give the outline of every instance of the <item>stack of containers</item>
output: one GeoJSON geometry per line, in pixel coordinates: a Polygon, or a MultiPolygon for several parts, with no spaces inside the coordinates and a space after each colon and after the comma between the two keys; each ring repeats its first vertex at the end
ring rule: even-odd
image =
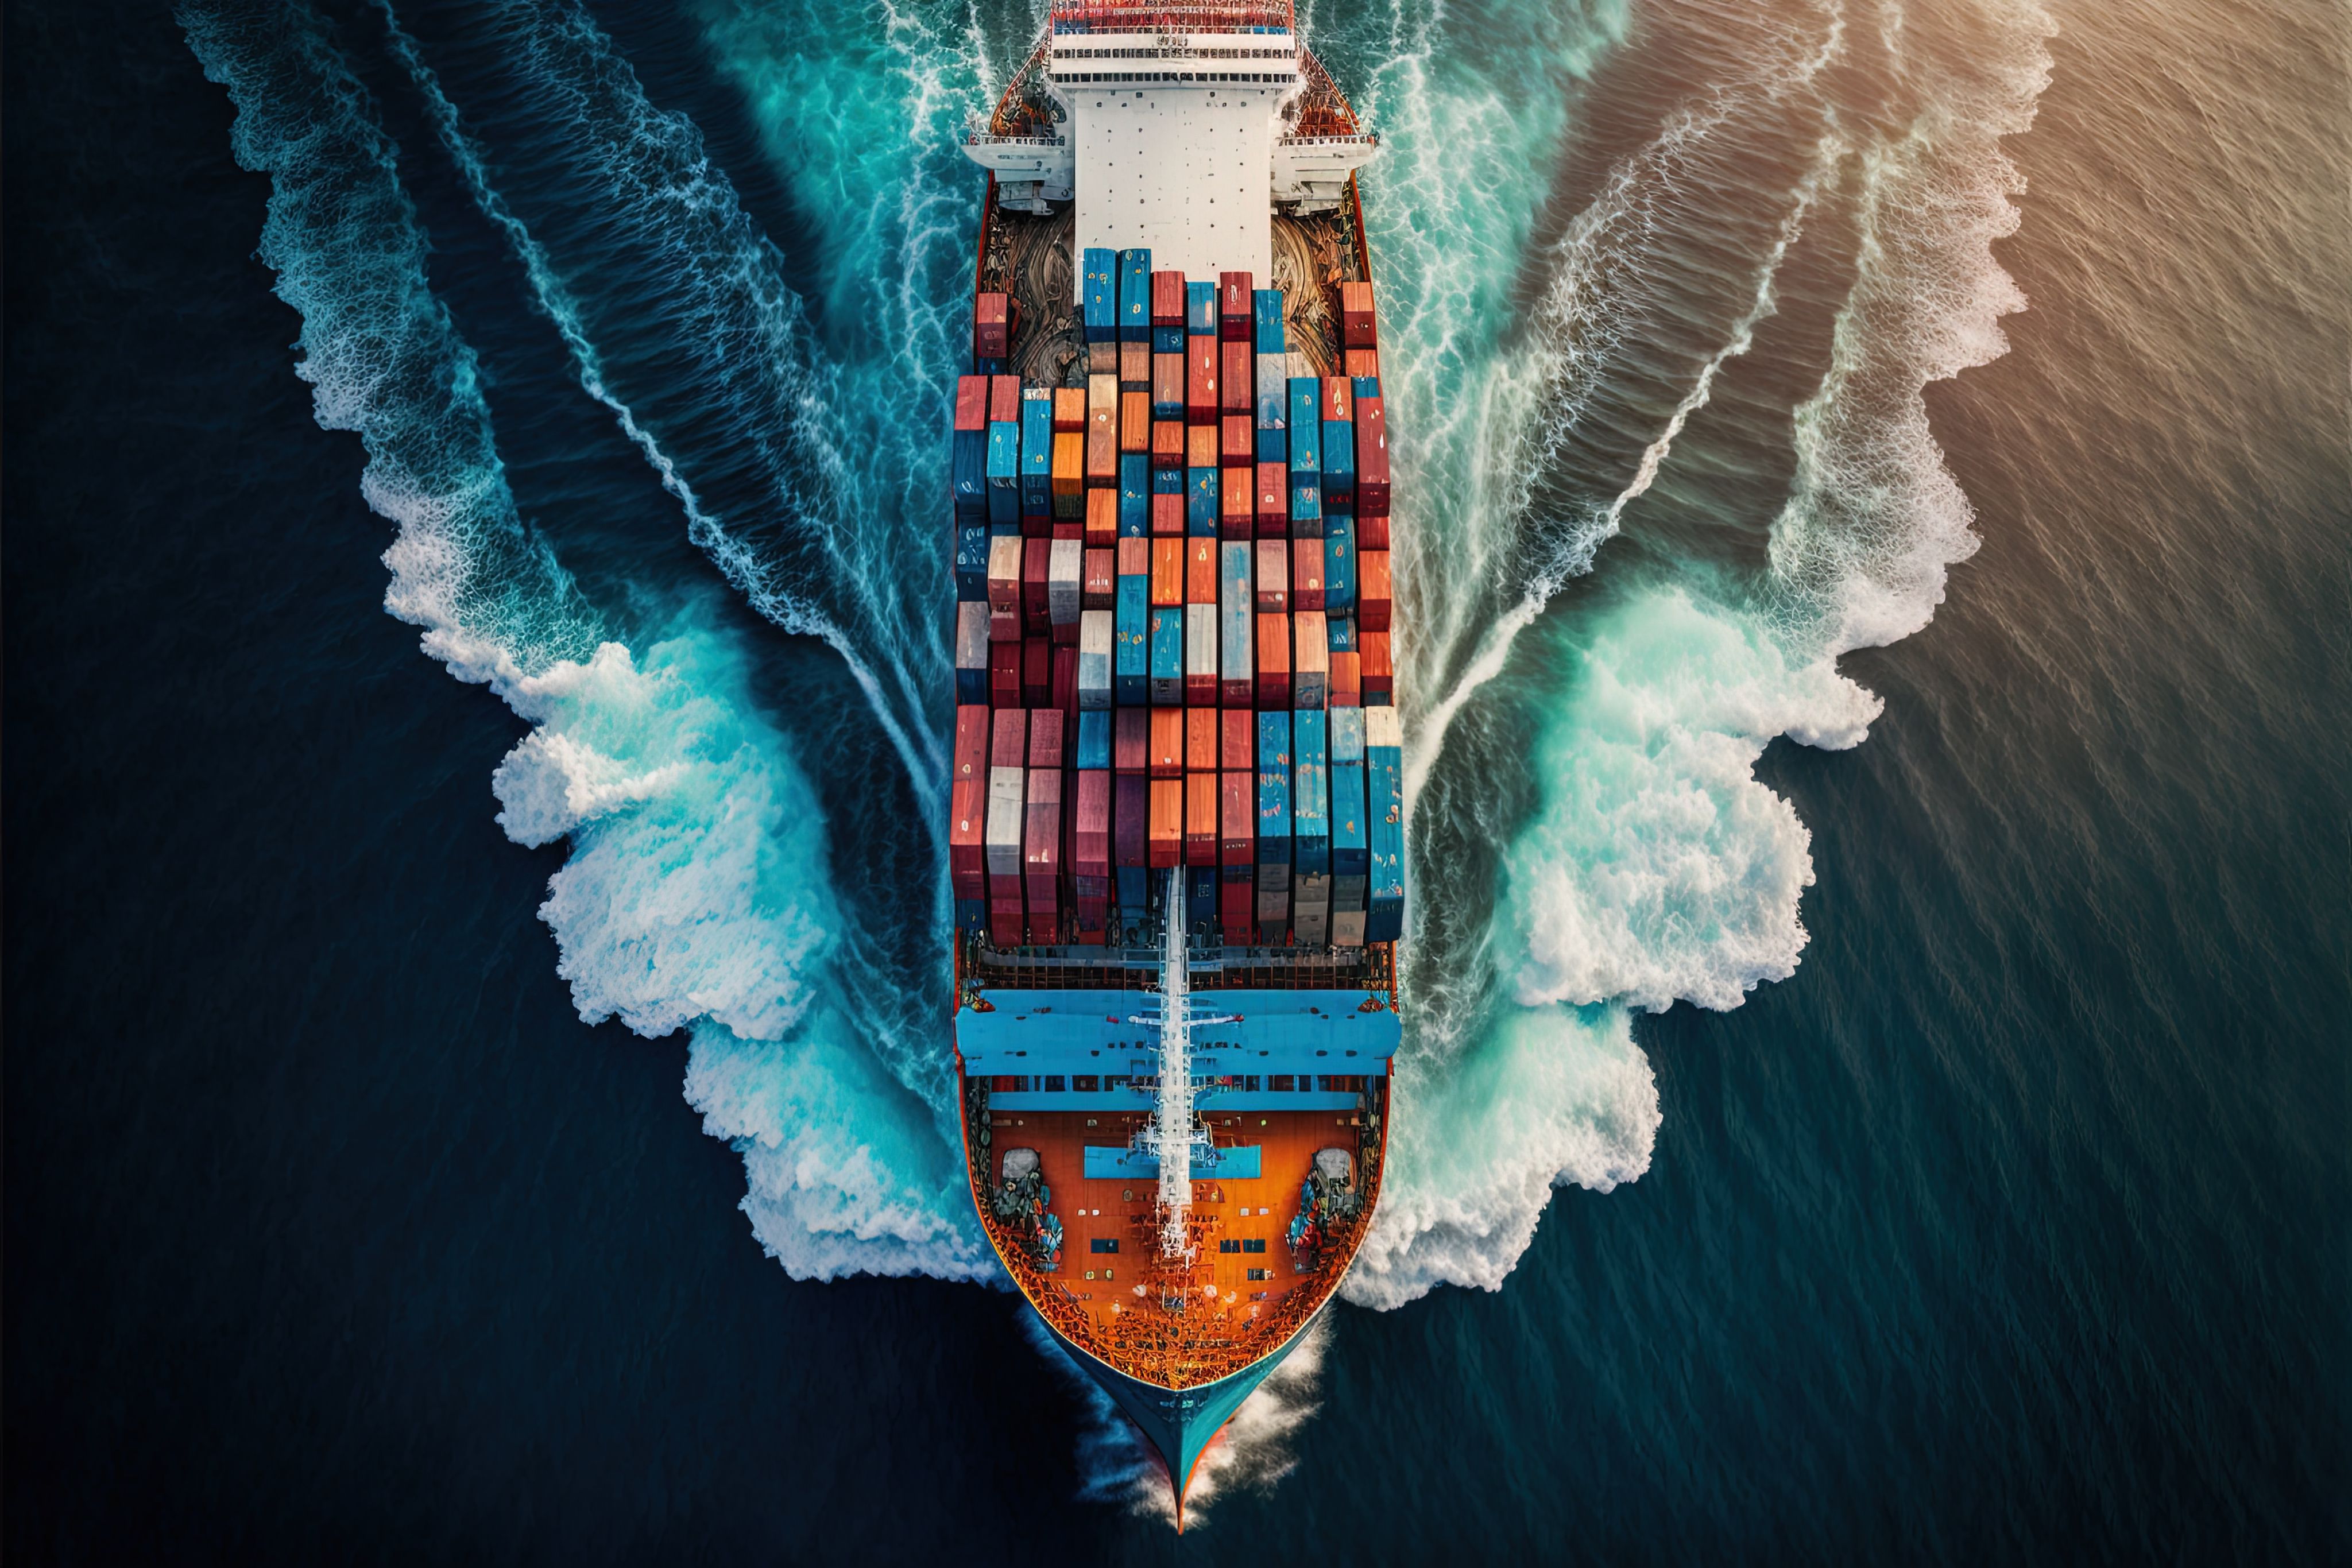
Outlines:
{"type": "Polygon", "coordinates": [[[1255,705],[1254,586],[1252,580],[1253,545],[1246,542],[1225,540],[1219,545],[1220,704],[1227,708],[1249,708],[1255,705]]]}
{"type": "Polygon", "coordinates": [[[1216,914],[1226,944],[1246,946],[1252,941],[1253,891],[1258,842],[1258,792],[1254,773],[1255,750],[1254,716],[1246,708],[1223,708],[1218,716],[1220,779],[1220,853],[1216,914]]]}
{"type": "Polygon", "coordinates": [[[1276,289],[1254,290],[1254,399],[1255,478],[1254,504],[1257,538],[1286,538],[1288,534],[1287,471],[1287,364],[1283,293],[1276,289]]]}
{"type": "Polygon", "coordinates": [[[1369,842],[1365,809],[1365,710],[1358,706],[1329,709],[1328,717],[1330,804],[1329,827],[1332,877],[1330,908],[1331,940],[1340,946],[1361,946],[1365,941],[1367,889],[1369,882],[1369,842]]]}
{"type": "Polygon", "coordinates": [[[1151,313],[1150,251],[1147,248],[1123,250],[1118,253],[1118,337],[1121,344],[1150,342],[1151,313]]]}
{"type": "Polygon", "coordinates": [[[1081,302],[1083,336],[1087,344],[1116,342],[1118,337],[1118,255],[1112,249],[1090,247],[1084,250],[1081,302]]]}
{"type": "Polygon", "coordinates": [[[1018,706],[997,706],[991,715],[988,796],[983,841],[991,940],[1001,947],[1023,945],[1027,932],[1023,892],[1023,850],[1027,739],[1025,710],[1018,706]]]}
{"type": "Polygon", "coordinates": [[[1009,356],[1011,331],[1011,298],[1007,293],[983,290],[975,296],[973,350],[975,368],[982,373],[1002,373],[1009,356]]]}
{"type": "Polygon", "coordinates": [[[1116,704],[1121,706],[1144,705],[1149,699],[1150,569],[1151,541],[1146,538],[1122,537],[1118,543],[1114,633],[1115,650],[1114,691],[1116,704]]]}
{"type": "Polygon", "coordinates": [[[987,426],[988,378],[979,374],[958,378],[951,450],[952,491],[955,520],[960,524],[985,524],[988,520],[987,488],[988,431],[987,426]]]}
{"type": "Polygon", "coordinates": [[[1255,873],[1255,914],[1259,942],[1268,946],[1281,945],[1289,935],[1293,830],[1291,804],[1292,760],[1291,743],[1292,714],[1285,708],[1268,708],[1256,714],[1257,849],[1255,873]]]}
{"type": "Polygon", "coordinates": [[[1138,706],[1121,706],[1113,716],[1113,853],[1116,897],[1122,909],[1138,914],[1146,906],[1148,883],[1147,862],[1149,782],[1146,773],[1147,710],[1138,706]]]}
{"type": "Polygon", "coordinates": [[[1032,945],[1050,945],[1059,941],[1064,755],[1064,715],[1056,708],[1040,708],[1028,711],[1028,766],[1023,842],[1023,866],[1028,939],[1032,945]]]}
{"type": "Polygon", "coordinates": [[[1364,939],[1369,943],[1393,942],[1401,938],[1404,899],[1402,870],[1402,770],[1401,725],[1393,706],[1363,708],[1366,747],[1366,780],[1370,849],[1368,913],[1364,939]]]}
{"type": "MultiPolygon", "coordinates": [[[[1196,918],[1214,920],[1214,870],[1219,859],[1220,813],[1218,710],[1213,707],[1189,707],[1184,714],[1184,864],[1192,873],[1208,869],[1210,886],[1196,913],[1196,918]]],[[[1201,877],[1192,878],[1191,891],[1200,892],[1201,877]]]]}
{"type": "Polygon", "coordinates": [[[960,704],[957,708],[950,801],[950,873],[957,930],[975,934],[985,927],[988,900],[985,830],[988,807],[990,711],[984,704],[960,704]]]}
{"type": "Polygon", "coordinates": [[[1046,387],[1024,388],[1021,397],[1020,510],[1025,533],[1034,520],[1050,520],[1054,515],[1053,458],[1054,455],[1054,392],[1046,387]]]}
{"type": "Polygon", "coordinates": [[[1302,708],[1292,714],[1292,769],[1291,810],[1293,825],[1292,923],[1297,940],[1303,946],[1324,946],[1331,940],[1328,922],[1331,884],[1328,744],[1328,716],[1325,712],[1302,708]]]}
{"type": "Polygon", "coordinates": [[[1383,401],[1378,384],[1376,318],[1370,285],[1351,283],[1342,287],[1342,342],[1350,375],[1360,378],[1351,386],[1355,400],[1356,600],[1361,690],[1366,704],[1385,705],[1393,699],[1393,681],[1390,635],[1392,610],[1392,586],[1390,545],[1391,473],[1383,401]]]}
{"type": "Polygon", "coordinates": [[[1107,710],[1087,710],[1079,715],[1073,835],[1069,858],[1075,921],[1079,942],[1097,946],[1107,939],[1112,888],[1113,777],[1111,770],[1113,715],[1107,710]]]}

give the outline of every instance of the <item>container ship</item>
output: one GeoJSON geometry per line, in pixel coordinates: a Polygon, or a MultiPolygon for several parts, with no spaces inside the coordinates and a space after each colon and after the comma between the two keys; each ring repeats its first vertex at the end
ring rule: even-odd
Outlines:
{"type": "Polygon", "coordinates": [[[1402,736],[1392,700],[1390,466],[1374,294],[1356,172],[1378,150],[1281,4],[1167,5],[1054,0],[1036,47],[964,147],[989,172],[977,248],[970,373],[958,382],[951,438],[957,684],[950,837],[955,935],[955,1036],[969,1176],[980,1221],[1006,1270],[1055,1337],[1129,1417],[1167,1469],[1179,1520],[1200,1456],[1337,1291],[1378,1204],[1391,1112],[1390,1064],[1401,1034],[1396,960],[1404,911],[1402,736]]]}

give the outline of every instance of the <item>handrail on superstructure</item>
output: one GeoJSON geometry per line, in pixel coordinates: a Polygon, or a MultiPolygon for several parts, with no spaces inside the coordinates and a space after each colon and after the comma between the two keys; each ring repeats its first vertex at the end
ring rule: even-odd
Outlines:
{"type": "Polygon", "coordinates": [[[1257,4],[1213,3],[1162,4],[1139,3],[1135,0],[1055,0],[1049,9],[1050,25],[1055,32],[1149,32],[1209,34],[1247,32],[1294,32],[1296,12],[1286,0],[1257,4]]]}

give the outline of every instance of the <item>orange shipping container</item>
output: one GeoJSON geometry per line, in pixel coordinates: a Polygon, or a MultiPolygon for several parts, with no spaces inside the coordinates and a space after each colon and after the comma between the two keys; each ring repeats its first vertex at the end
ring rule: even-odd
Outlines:
{"type": "Polygon", "coordinates": [[[1185,708],[1185,760],[1187,770],[1192,772],[1216,771],[1221,758],[1221,714],[1224,711],[1214,707],[1195,706],[1185,708]]]}
{"type": "Polygon", "coordinates": [[[1185,723],[1181,708],[1156,707],[1149,710],[1149,773],[1155,779],[1179,779],[1184,770],[1185,723]]]}
{"type": "Polygon", "coordinates": [[[1184,782],[1185,799],[1184,862],[1190,865],[1213,865],[1217,864],[1219,839],[1219,775],[1214,772],[1189,772],[1184,782]]]}
{"type": "Polygon", "coordinates": [[[1219,341],[1216,338],[1192,337],[1187,338],[1185,407],[1188,424],[1213,424],[1220,413],[1218,387],[1220,365],[1219,341]]]}
{"type": "Polygon", "coordinates": [[[1108,549],[1117,542],[1118,495],[1116,489],[1097,487],[1087,491],[1083,539],[1087,546],[1108,549]]]}
{"type": "Polygon", "coordinates": [[[1119,423],[1119,450],[1123,453],[1145,453],[1150,451],[1150,413],[1149,393],[1142,392],[1123,392],[1120,396],[1119,423]]]}
{"type": "Polygon", "coordinates": [[[1148,392],[1151,371],[1149,341],[1128,341],[1118,344],[1118,374],[1123,389],[1148,392]]]}
{"type": "Polygon", "coordinates": [[[1187,426],[1185,465],[1188,468],[1216,467],[1219,464],[1220,432],[1214,425],[1187,426]]]}
{"type": "Polygon", "coordinates": [[[1182,354],[1155,353],[1151,357],[1150,397],[1155,408],[1175,408],[1183,405],[1185,360],[1182,354]]]}
{"type": "Polygon", "coordinates": [[[1117,540],[1116,550],[1117,573],[1120,576],[1148,576],[1151,569],[1151,541],[1146,538],[1123,538],[1117,540]]]}
{"type": "Polygon", "coordinates": [[[1084,434],[1076,432],[1055,434],[1052,445],[1052,476],[1053,494],[1058,499],[1075,502],[1082,493],[1084,483],[1084,434]]]}
{"type": "Polygon", "coordinates": [[[1189,546],[1185,600],[1186,603],[1213,605],[1218,602],[1218,540],[1212,538],[1189,538],[1184,542],[1189,546]]]}
{"type": "Polygon", "coordinates": [[[1391,659],[1391,638],[1388,632],[1362,632],[1359,635],[1362,695],[1368,701],[1377,698],[1384,701],[1393,696],[1393,674],[1391,659]]]}
{"type": "Polygon", "coordinates": [[[1341,342],[1345,348],[1371,349],[1378,347],[1374,292],[1370,282],[1343,282],[1340,286],[1341,342]]]}
{"type": "Polygon", "coordinates": [[[1291,543],[1292,564],[1291,607],[1294,612],[1322,611],[1325,607],[1325,589],[1323,580],[1324,540],[1318,538],[1296,540],[1291,543]]]}
{"type": "Polygon", "coordinates": [[[1380,375],[1378,352],[1376,349],[1350,349],[1344,350],[1344,370],[1349,378],[1369,377],[1377,380],[1380,375]]]}
{"type": "Polygon", "coordinates": [[[1243,706],[1220,709],[1219,727],[1218,767],[1225,770],[1246,769],[1255,767],[1255,716],[1253,710],[1243,706]]]}
{"type": "Polygon", "coordinates": [[[1361,706],[1360,653],[1356,651],[1335,651],[1328,653],[1328,706],[1335,707],[1356,707],[1361,706]]]}
{"type": "Polygon", "coordinates": [[[1152,606],[1177,606],[1184,603],[1184,539],[1178,538],[1154,538],[1149,541],[1151,549],[1151,562],[1150,600],[1152,606]]]}
{"type": "Polygon", "coordinates": [[[1287,614],[1262,613],[1257,618],[1257,705],[1260,709],[1285,708],[1290,706],[1290,618],[1287,614]]]}
{"type": "Polygon", "coordinates": [[[1252,495],[1253,469],[1247,466],[1228,466],[1222,471],[1220,485],[1220,535],[1227,540],[1247,540],[1255,534],[1255,517],[1252,495]]]}
{"type": "Polygon", "coordinates": [[[1186,533],[1185,496],[1174,494],[1156,494],[1150,497],[1150,532],[1155,536],[1182,536],[1186,533]]]}
{"type": "MultiPolygon", "coordinates": [[[[1220,421],[1220,460],[1225,465],[1250,465],[1255,464],[1255,430],[1251,416],[1246,414],[1228,414],[1220,421]]],[[[1240,486],[1246,496],[1254,476],[1245,474],[1240,486]]]]}
{"type": "Polygon", "coordinates": [[[1153,468],[1181,468],[1186,455],[1185,425],[1175,421],[1156,421],[1152,426],[1150,450],[1153,468]]]}
{"type": "Polygon", "coordinates": [[[1361,550],[1359,554],[1359,627],[1364,632],[1387,632],[1391,626],[1391,553],[1385,550],[1361,550]]]}
{"type": "Polygon", "coordinates": [[[1285,612],[1288,611],[1290,541],[1283,539],[1261,539],[1256,543],[1255,608],[1260,614],[1285,612]]]}
{"type": "Polygon", "coordinates": [[[1181,863],[1183,841],[1184,785],[1181,779],[1151,779],[1149,800],[1149,865],[1153,868],[1171,868],[1181,863]]]}
{"type": "Polygon", "coordinates": [[[1254,344],[1244,340],[1226,340],[1221,345],[1221,388],[1220,409],[1225,414],[1247,417],[1254,413],[1253,398],[1255,383],[1254,344]]]}
{"type": "Polygon", "coordinates": [[[1053,428],[1055,433],[1084,434],[1087,414],[1086,390],[1077,388],[1055,389],[1053,402],[1053,428]]]}

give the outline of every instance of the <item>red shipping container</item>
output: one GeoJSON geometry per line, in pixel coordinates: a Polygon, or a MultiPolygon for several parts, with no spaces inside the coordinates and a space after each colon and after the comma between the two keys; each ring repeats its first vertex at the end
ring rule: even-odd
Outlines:
{"type": "Polygon", "coordinates": [[[1116,544],[1117,572],[1118,576],[1148,575],[1151,569],[1151,541],[1146,538],[1122,538],[1116,544]]]}
{"type": "Polygon", "coordinates": [[[1354,707],[1362,706],[1360,653],[1353,650],[1329,652],[1328,704],[1333,707],[1354,707]]]}
{"type": "Polygon", "coordinates": [[[1184,787],[1181,779],[1150,779],[1148,810],[1148,864],[1153,868],[1171,868],[1181,863],[1183,838],[1184,787]]]}
{"type": "Polygon", "coordinates": [[[1084,434],[1087,419],[1087,391],[1081,388],[1066,387],[1054,390],[1052,427],[1055,434],[1084,434]]]}
{"type": "Polygon", "coordinates": [[[1184,784],[1184,862],[1190,866],[1214,866],[1218,862],[1220,819],[1219,775],[1214,772],[1194,772],[1187,774],[1184,784]]]}
{"type": "Polygon", "coordinates": [[[987,797],[985,778],[960,779],[951,787],[950,819],[950,869],[953,895],[957,900],[979,900],[987,897],[985,871],[984,833],[987,797]]]}
{"type": "Polygon", "coordinates": [[[1119,401],[1118,423],[1118,444],[1121,454],[1149,453],[1150,438],[1150,402],[1148,392],[1121,392],[1119,401]]]}
{"type": "Polygon", "coordinates": [[[1221,718],[1222,710],[1213,706],[1194,706],[1184,709],[1184,735],[1185,768],[1189,772],[1214,772],[1219,768],[1222,750],[1221,718]]]}
{"type": "Polygon", "coordinates": [[[1111,548],[1094,548],[1090,547],[1084,551],[1082,586],[1082,610],[1112,610],[1116,603],[1116,587],[1115,553],[1111,548]]]}
{"type": "Polygon", "coordinates": [[[1284,613],[1261,613],[1257,619],[1257,706],[1261,710],[1290,707],[1290,617],[1284,613]]]}
{"type": "Polygon", "coordinates": [[[1086,486],[1089,488],[1107,486],[1115,489],[1118,483],[1119,444],[1118,434],[1118,395],[1114,379],[1107,375],[1089,378],[1097,385],[1089,396],[1087,429],[1084,437],[1086,486]]]}
{"type": "Polygon", "coordinates": [[[1220,930],[1227,946],[1253,946],[1256,935],[1253,915],[1255,888],[1252,880],[1220,881],[1219,889],[1220,930]]]}
{"type": "Polygon", "coordinates": [[[973,779],[984,781],[989,755],[992,723],[989,708],[984,705],[958,705],[956,715],[952,779],[959,783],[973,779]]]}
{"type": "Polygon", "coordinates": [[[989,683],[990,705],[996,711],[1019,710],[1022,695],[1022,644],[1018,640],[992,642],[990,646],[989,683]]]}
{"type": "Polygon", "coordinates": [[[1148,862],[1150,781],[1140,777],[1118,776],[1114,779],[1113,849],[1114,862],[1119,866],[1143,866],[1148,862]]]}
{"type": "Polygon", "coordinates": [[[1111,859],[1112,775],[1103,770],[1087,769],[1077,772],[1074,841],[1070,864],[1072,877],[1107,880],[1110,875],[1111,859]]]}
{"type": "Polygon", "coordinates": [[[1360,630],[1366,632],[1386,632],[1391,629],[1391,552],[1383,550],[1360,550],[1358,559],[1359,580],[1358,622],[1360,630]]]}
{"type": "Polygon", "coordinates": [[[1219,274],[1220,337],[1226,340],[1252,341],[1254,330],[1254,275],[1245,271],[1225,271],[1219,274]]]}
{"type": "Polygon", "coordinates": [[[1185,277],[1181,271],[1159,270],[1150,274],[1151,324],[1155,327],[1181,327],[1185,325],[1185,277]]]}
{"type": "Polygon", "coordinates": [[[1217,425],[1187,426],[1185,465],[1189,468],[1214,467],[1220,465],[1220,434],[1217,425]]]}
{"type": "Polygon", "coordinates": [[[1154,353],[1151,357],[1150,401],[1156,410],[1182,406],[1185,400],[1185,355],[1171,353],[1154,353]]]}
{"type": "Polygon", "coordinates": [[[1057,769],[1031,768],[1025,787],[1024,848],[1024,878],[1030,942],[1036,946],[1059,941],[1059,891],[1062,843],[1062,773],[1057,769]]]}
{"type": "Polygon", "coordinates": [[[1023,768],[1027,766],[1027,712],[1022,707],[998,707],[992,712],[989,761],[992,768],[1023,768]]]}
{"type": "Polygon", "coordinates": [[[1024,538],[1023,552],[1022,607],[1024,628],[1029,634],[1047,634],[1050,626],[1049,569],[1052,542],[1049,538],[1024,538]]]}
{"type": "Polygon", "coordinates": [[[1228,466],[1222,470],[1220,486],[1220,536],[1223,539],[1245,541],[1255,538],[1255,527],[1252,491],[1254,470],[1251,466],[1228,466]]]}
{"type": "Polygon", "coordinates": [[[1020,416],[1021,382],[1019,377],[1012,375],[997,375],[990,377],[990,422],[994,423],[1017,423],[1020,416]]]}
{"type": "Polygon", "coordinates": [[[1181,536],[1186,533],[1185,497],[1181,495],[1153,495],[1150,498],[1150,531],[1154,537],[1181,536]]]}
{"type": "Polygon", "coordinates": [[[1253,710],[1246,707],[1229,707],[1220,710],[1217,766],[1223,770],[1246,769],[1255,766],[1255,717],[1253,710]]]}
{"type": "Polygon", "coordinates": [[[979,360],[1002,361],[1009,357],[1011,297],[1003,292],[980,292],[975,298],[973,352],[979,360]]]}
{"type": "Polygon", "coordinates": [[[1025,912],[1023,901],[1017,897],[1010,900],[992,899],[990,905],[990,933],[992,943],[1000,947],[1017,947],[1024,945],[1025,938],[1025,912]]]}
{"type": "Polygon", "coordinates": [[[1251,866],[1255,862],[1256,807],[1255,769],[1248,771],[1225,771],[1220,774],[1220,863],[1226,867],[1251,866]]]}
{"type": "Polygon", "coordinates": [[[1391,519],[1387,513],[1359,517],[1357,520],[1357,540],[1359,549],[1386,550],[1391,548],[1391,519]]]}
{"type": "Polygon", "coordinates": [[[1255,610],[1261,614],[1286,612],[1289,609],[1289,567],[1290,541],[1283,539],[1262,539],[1257,541],[1255,552],[1255,610]]]}
{"type": "Polygon", "coordinates": [[[968,375],[958,378],[955,408],[954,429],[958,431],[985,431],[988,422],[988,377],[977,375],[968,375]]]}
{"type": "Polygon", "coordinates": [[[1354,400],[1350,382],[1346,377],[1327,377],[1322,380],[1320,416],[1323,421],[1352,422],[1354,415],[1354,400]]]}
{"type": "Polygon", "coordinates": [[[1068,521],[1057,519],[1051,526],[1050,538],[1054,539],[1066,539],[1082,542],[1085,536],[1084,523],[1077,521],[1068,521]]]}
{"type": "Polygon", "coordinates": [[[1148,541],[1151,549],[1150,604],[1154,607],[1180,606],[1183,603],[1185,548],[1186,541],[1181,538],[1155,537],[1148,541]]]}
{"type": "MultiPolygon", "coordinates": [[[[1255,465],[1255,429],[1250,414],[1225,414],[1220,422],[1219,461],[1222,465],[1249,468],[1255,465]]],[[[1252,497],[1251,486],[1255,478],[1254,473],[1245,471],[1238,487],[1246,501],[1252,497]]],[[[1224,483],[1230,486],[1234,483],[1229,476],[1224,483]]]]}
{"type": "Polygon", "coordinates": [[[1076,667],[1077,651],[1074,637],[1071,643],[1054,644],[1050,699],[1050,706],[1071,716],[1073,726],[1077,709],[1076,686],[1076,667]]]}
{"type": "Polygon", "coordinates": [[[1343,370],[1349,378],[1367,377],[1377,381],[1380,375],[1378,350],[1374,349],[1345,349],[1343,352],[1343,370]]]}
{"type": "Polygon", "coordinates": [[[1043,708],[1028,713],[1028,734],[1025,766],[1032,769],[1060,769],[1065,762],[1065,715],[1057,708],[1043,708]]]}
{"type": "Polygon", "coordinates": [[[1366,703],[1386,703],[1393,697],[1393,676],[1391,660],[1391,638],[1388,632],[1361,632],[1359,636],[1362,696],[1366,703]]]}
{"type": "Polygon", "coordinates": [[[1185,750],[1185,723],[1182,709],[1171,707],[1156,707],[1149,710],[1148,740],[1149,773],[1154,779],[1179,779],[1184,770],[1185,750]]]}
{"type": "Polygon", "coordinates": [[[1288,504],[1288,469],[1284,463],[1257,463],[1255,500],[1258,536],[1262,538],[1287,537],[1289,530],[1288,504]]]}
{"type": "Polygon", "coordinates": [[[1216,605],[1219,598],[1218,566],[1218,540],[1212,538],[1187,538],[1186,603],[1216,605]]]}
{"type": "Polygon", "coordinates": [[[1024,707],[1043,707],[1048,706],[1051,696],[1053,646],[1048,638],[1042,636],[1024,637],[1022,644],[1021,701],[1024,707]]]}
{"type": "Polygon", "coordinates": [[[1220,412],[1225,417],[1239,417],[1247,422],[1254,414],[1255,363],[1252,342],[1244,340],[1224,340],[1220,347],[1220,412]]]}
{"type": "Polygon", "coordinates": [[[1113,768],[1120,776],[1143,775],[1148,770],[1150,714],[1154,711],[1138,707],[1122,707],[1115,711],[1113,728],[1113,768]]]}
{"type": "Polygon", "coordinates": [[[1080,536],[1088,546],[1108,549],[1115,544],[1118,538],[1118,494],[1115,488],[1095,488],[1087,491],[1084,523],[1080,536]]]}
{"type": "Polygon", "coordinates": [[[1346,348],[1372,349],[1378,347],[1374,292],[1370,282],[1343,282],[1340,286],[1340,319],[1342,345],[1346,348]]]}
{"type": "Polygon", "coordinates": [[[1147,341],[1122,341],[1118,348],[1118,373],[1122,389],[1149,392],[1150,374],[1150,344],[1147,341]]]}
{"type": "Polygon", "coordinates": [[[1185,408],[1188,425],[1214,424],[1221,413],[1218,391],[1220,366],[1219,340],[1213,338],[1193,337],[1187,339],[1185,408]]]}
{"type": "Polygon", "coordinates": [[[1357,448],[1356,496],[1359,517],[1388,515],[1391,506],[1391,473],[1384,417],[1384,402],[1380,396],[1358,400],[1356,434],[1357,448]]]}
{"type": "Polygon", "coordinates": [[[1325,608],[1325,589],[1323,580],[1324,540],[1318,538],[1296,540],[1291,543],[1291,609],[1295,612],[1319,612],[1325,608]]]}
{"type": "Polygon", "coordinates": [[[1186,426],[1177,421],[1155,421],[1152,426],[1150,453],[1153,468],[1179,469],[1184,467],[1187,452],[1185,434],[1186,426]]]}

